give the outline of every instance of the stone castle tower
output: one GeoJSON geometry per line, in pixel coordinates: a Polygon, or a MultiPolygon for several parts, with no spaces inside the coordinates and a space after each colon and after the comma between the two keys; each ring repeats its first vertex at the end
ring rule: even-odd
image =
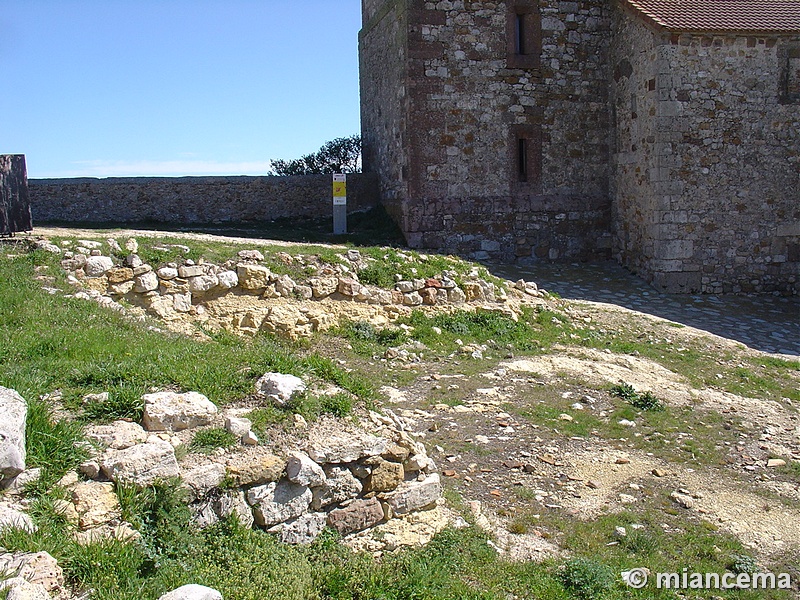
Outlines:
{"type": "Polygon", "coordinates": [[[528,261],[614,257],[655,284],[671,291],[797,291],[800,261],[800,4],[786,0],[362,0],[363,28],[360,35],[362,122],[365,169],[379,173],[383,202],[413,247],[441,249],[475,257],[528,261]]]}

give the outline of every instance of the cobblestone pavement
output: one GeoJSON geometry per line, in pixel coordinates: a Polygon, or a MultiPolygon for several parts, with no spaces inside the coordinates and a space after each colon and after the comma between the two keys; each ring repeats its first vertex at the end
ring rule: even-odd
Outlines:
{"type": "Polygon", "coordinates": [[[800,356],[800,297],[784,297],[769,295],[674,295],[660,292],[613,261],[582,264],[545,264],[526,267],[503,265],[488,266],[495,275],[514,280],[521,278],[536,282],[539,287],[558,294],[564,298],[609,303],[670,320],[740,342],[751,348],[765,352],[800,356]]]}

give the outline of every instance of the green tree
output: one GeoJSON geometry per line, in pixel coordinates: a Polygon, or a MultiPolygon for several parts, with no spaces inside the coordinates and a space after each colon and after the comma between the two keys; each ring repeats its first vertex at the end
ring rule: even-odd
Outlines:
{"type": "Polygon", "coordinates": [[[325,143],[318,152],[304,156],[298,159],[288,160],[272,160],[269,174],[282,176],[314,174],[349,173],[361,172],[361,138],[358,134],[348,137],[338,138],[325,143]]]}

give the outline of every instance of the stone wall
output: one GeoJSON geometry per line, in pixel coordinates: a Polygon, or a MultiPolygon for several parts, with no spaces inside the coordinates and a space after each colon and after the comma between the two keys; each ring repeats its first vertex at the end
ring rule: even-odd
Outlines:
{"type": "Polygon", "coordinates": [[[800,37],[775,37],[659,35],[620,11],[615,28],[613,93],[617,128],[615,211],[618,255],[621,261],[661,288],[676,292],[723,292],[778,291],[796,294],[800,263],[800,102],[790,102],[785,78],[789,55],[800,46],[800,37]]]}
{"type": "MultiPolygon", "coordinates": [[[[384,199],[398,219],[410,245],[445,249],[478,258],[530,259],[587,256],[610,249],[608,73],[610,15],[606,3],[597,0],[576,2],[497,2],[431,2],[391,0],[388,15],[406,15],[407,32],[389,37],[378,32],[380,26],[367,21],[361,37],[363,98],[369,99],[364,114],[378,116],[361,120],[367,156],[388,147],[404,146],[406,152],[387,153],[375,166],[384,183],[384,199]],[[518,65],[508,54],[507,20],[518,4],[530,11],[531,43],[541,45],[540,61],[518,65]],[[519,182],[517,152],[520,138],[529,140],[529,181],[519,182]],[[408,106],[406,115],[392,113],[391,128],[379,112],[399,105],[384,92],[388,89],[408,106]],[[383,69],[383,55],[391,56],[390,69],[383,69]],[[377,86],[373,78],[380,71],[384,88],[377,86]],[[406,73],[395,65],[406,57],[406,73]],[[391,164],[402,167],[399,180],[391,164]],[[386,187],[403,183],[386,195],[386,187]]],[[[404,21],[398,17],[391,26],[402,28],[404,21]]]]}
{"type": "MultiPolygon", "coordinates": [[[[249,177],[114,178],[29,179],[29,193],[34,222],[107,223],[233,224],[254,224],[282,218],[313,218],[332,213],[332,186],[330,174],[286,177],[249,177]]],[[[348,174],[348,211],[367,210],[379,203],[377,176],[368,174],[348,174]]]]}

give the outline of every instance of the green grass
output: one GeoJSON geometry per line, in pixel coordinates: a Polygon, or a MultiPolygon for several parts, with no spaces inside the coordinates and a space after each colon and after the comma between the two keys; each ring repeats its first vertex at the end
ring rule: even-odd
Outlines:
{"type": "Polygon", "coordinates": [[[219,448],[226,449],[238,444],[239,440],[233,434],[222,428],[211,428],[197,431],[189,445],[190,451],[208,454],[219,448]]]}
{"type": "Polygon", "coordinates": [[[48,266],[55,275],[52,258],[39,252],[11,260],[0,254],[0,271],[5,277],[0,291],[0,384],[15,389],[29,401],[59,388],[66,406],[79,410],[84,394],[109,391],[109,402],[86,407],[85,417],[92,420],[108,420],[125,417],[140,420],[142,409],[141,396],[155,388],[201,392],[220,405],[252,394],[255,380],[265,372],[274,371],[316,377],[336,384],[362,398],[369,398],[374,393],[369,382],[317,354],[298,355],[288,344],[262,335],[248,341],[229,334],[216,334],[210,342],[201,342],[178,335],[153,331],[89,302],[46,294],[31,277],[34,266],[48,266]]]}

